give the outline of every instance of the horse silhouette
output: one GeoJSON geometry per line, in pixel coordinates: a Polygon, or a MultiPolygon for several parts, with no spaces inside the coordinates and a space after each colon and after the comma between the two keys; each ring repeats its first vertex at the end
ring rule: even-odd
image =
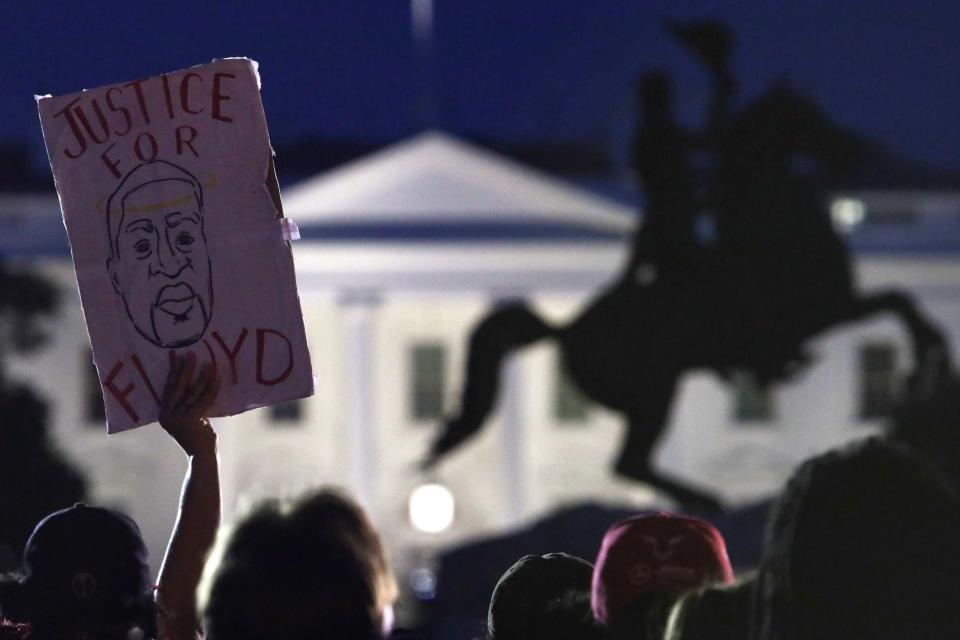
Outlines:
{"type": "Polygon", "coordinates": [[[883,312],[894,313],[906,326],[917,362],[930,347],[942,345],[941,334],[903,292],[857,293],[847,248],[833,226],[823,195],[824,181],[856,168],[866,156],[866,144],[836,125],[809,100],[782,83],[774,86],[732,119],[725,111],[733,84],[725,70],[729,39],[720,26],[673,27],[673,33],[704,59],[715,81],[714,102],[706,132],[689,136],[673,122],[668,77],[660,72],[645,76],[640,85],[641,121],[634,145],[634,163],[647,193],[645,218],[635,235],[631,256],[620,277],[567,326],[550,327],[523,303],[509,303],[495,309],[472,330],[460,410],[448,419],[432,444],[425,466],[432,465],[479,431],[496,402],[501,361],[509,352],[548,337],[558,341],[566,373],[586,397],[626,416],[627,428],[615,472],[649,484],[691,508],[719,509],[718,498],[651,468],[651,452],[666,427],[673,398],[683,373],[709,369],[724,378],[746,371],[761,387],[785,380],[809,363],[804,344],[825,330],[883,312]],[[692,151],[704,152],[713,166],[706,171],[691,160],[692,151]],[[696,46],[709,39],[711,46],[696,46]]]}

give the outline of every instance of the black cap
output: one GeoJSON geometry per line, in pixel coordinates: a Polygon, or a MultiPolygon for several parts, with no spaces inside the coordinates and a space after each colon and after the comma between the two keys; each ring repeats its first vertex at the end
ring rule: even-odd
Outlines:
{"type": "Polygon", "coordinates": [[[503,574],[493,591],[488,612],[488,633],[499,640],[531,637],[547,623],[546,619],[557,609],[564,606],[570,599],[580,596],[586,604],[585,609],[588,613],[593,566],[583,559],[563,553],[551,553],[542,556],[528,555],[520,559],[503,574]]]}
{"type": "Polygon", "coordinates": [[[147,562],[147,551],[136,523],[126,515],[108,509],[92,507],[79,503],[72,507],[55,512],[47,516],[37,524],[24,549],[24,565],[27,583],[50,596],[74,600],[137,599],[152,589],[147,562]]]}

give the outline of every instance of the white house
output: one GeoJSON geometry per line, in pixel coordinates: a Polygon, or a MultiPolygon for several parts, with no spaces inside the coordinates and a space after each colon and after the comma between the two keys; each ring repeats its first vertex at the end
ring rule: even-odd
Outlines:
{"type": "MultiPolygon", "coordinates": [[[[428,475],[417,470],[443,410],[457,401],[468,331],[494,301],[525,297],[547,318],[562,324],[621,268],[636,217],[633,208],[597,196],[446,135],[426,133],[284,190],[284,213],[299,225],[302,237],[294,246],[298,282],[318,387],[314,398],[219,420],[227,516],[252,496],[298,491],[319,482],[344,485],[361,497],[387,536],[402,570],[421,563],[436,547],[527,522],[560,503],[591,499],[642,504],[655,498],[648,488],[614,478],[608,470],[622,431],[619,416],[583,404],[560,375],[555,347],[545,340],[508,360],[499,410],[481,435],[428,475]],[[408,499],[415,488],[430,481],[447,487],[455,499],[453,524],[436,534],[415,529],[408,518],[408,499]]],[[[882,318],[820,336],[813,345],[819,359],[797,382],[762,397],[745,382],[733,391],[708,374],[688,376],[681,388],[669,431],[657,453],[657,464],[690,481],[712,487],[733,504],[773,493],[797,462],[817,451],[875,430],[898,377],[910,365],[902,328],[882,318]]],[[[67,298],[50,346],[38,356],[15,363],[14,371],[32,380],[53,402],[53,431],[61,449],[90,475],[95,501],[126,508],[142,525],[157,562],[173,520],[184,463],[174,446],[154,426],[107,438],[97,412],[97,396],[86,333],[55,197],[0,198],[0,252],[46,271],[61,284],[67,298]]],[[[845,193],[834,199],[835,218],[848,227],[862,289],[896,286],[910,290],[956,339],[960,336],[960,193],[845,193]]]]}

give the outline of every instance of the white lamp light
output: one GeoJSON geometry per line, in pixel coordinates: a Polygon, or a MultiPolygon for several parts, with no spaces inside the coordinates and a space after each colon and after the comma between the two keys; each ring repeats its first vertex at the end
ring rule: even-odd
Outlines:
{"type": "Polygon", "coordinates": [[[863,201],[856,198],[843,197],[834,199],[830,206],[832,219],[837,227],[844,231],[850,231],[862,223],[866,215],[866,208],[863,201]]]}
{"type": "Polygon", "coordinates": [[[454,519],[455,503],[452,493],[444,486],[437,484],[425,484],[414,490],[410,496],[408,505],[411,524],[418,530],[427,533],[438,533],[444,531],[450,527],[454,519]]]}

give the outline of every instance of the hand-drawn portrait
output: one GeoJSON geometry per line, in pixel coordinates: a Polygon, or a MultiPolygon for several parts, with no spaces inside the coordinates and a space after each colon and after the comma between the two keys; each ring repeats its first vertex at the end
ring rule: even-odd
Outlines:
{"type": "Polygon", "coordinates": [[[171,348],[187,346],[197,341],[207,329],[212,315],[213,293],[210,260],[204,228],[204,202],[202,186],[195,176],[182,168],[161,159],[139,164],[127,174],[107,202],[107,227],[110,252],[106,265],[113,288],[122,298],[128,317],[140,335],[157,346],[171,348]]]}

